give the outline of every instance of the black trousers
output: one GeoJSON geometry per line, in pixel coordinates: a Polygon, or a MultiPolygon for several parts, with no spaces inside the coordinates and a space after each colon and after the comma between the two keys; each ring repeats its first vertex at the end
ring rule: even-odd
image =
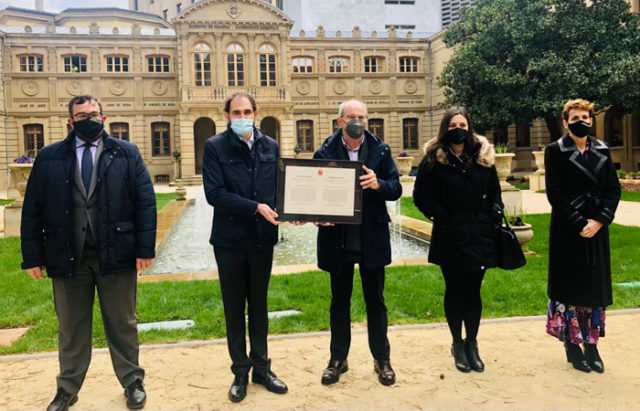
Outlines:
{"type": "MultiPolygon", "coordinates": [[[[350,304],[353,287],[354,263],[344,263],[338,272],[330,272],[332,297],[330,309],[330,322],[331,334],[330,351],[332,359],[341,361],[347,358],[350,346],[351,338],[350,304]]],[[[369,346],[372,356],[379,361],[388,360],[390,356],[390,348],[387,336],[387,311],[383,296],[385,276],[384,266],[375,268],[365,269],[360,268],[360,273],[364,298],[366,304],[368,337],[369,346]]]]}
{"type": "Polygon", "coordinates": [[[441,267],[445,282],[444,309],[450,331],[455,342],[462,342],[462,324],[464,323],[466,334],[466,339],[470,341],[475,341],[477,336],[482,312],[481,287],[484,276],[486,270],[463,270],[446,267],[441,267]]]}
{"type": "Polygon", "coordinates": [[[268,324],[267,292],[272,267],[273,249],[263,250],[214,247],[215,256],[217,263],[225,317],[228,348],[232,363],[231,369],[234,375],[246,375],[253,366],[254,373],[266,373],[270,367],[267,346],[268,324]],[[246,353],[245,320],[245,308],[248,304],[248,313],[250,348],[249,358],[246,353]]]}
{"type": "Polygon", "coordinates": [[[60,373],[57,378],[57,385],[73,395],[80,390],[86,375],[91,360],[93,308],[96,288],[98,292],[104,329],[114,370],[121,385],[125,388],[137,379],[144,380],[144,371],[138,364],[139,348],[136,313],[137,270],[104,276],[100,274],[99,258],[96,249],[84,251],[74,278],[62,279],[52,279],[55,308],[58,320],[58,333],[60,373]]]}

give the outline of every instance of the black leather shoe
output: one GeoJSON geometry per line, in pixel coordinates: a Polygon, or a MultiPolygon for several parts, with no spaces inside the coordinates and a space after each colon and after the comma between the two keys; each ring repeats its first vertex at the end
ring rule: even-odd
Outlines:
{"type": "Polygon", "coordinates": [[[342,361],[336,360],[331,359],[328,364],[327,368],[324,370],[321,381],[323,385],[330,385],[335,383],[339,381],[340,375],[348,371],[348,363],[346,359],[342,361]]]}
{"type": "Polygon", "coordinates": [[[451,351],[454,358],[456,367],[459,371],[467,373],[471,371],[471,367],[468,360],[466,353],[465,346],[465,342],[464,341],[460,342],[454,342],[452,345],[451,351]]]}
{"type": "Polygon", "coordinates": [[[597,348],[597,345],[593,344],[588,344],[584,343],[584,351],[586,358],[588,364],[591,369],[599,373],[604,373],[604,367],[603,362],[599,355],[597,348]]]}
{"type": "Polygon", "coordinates": [[[140,409],[145,406],[147,397],[141,380],[137,379],[132,383],[125,389],[124,394],[127,400],[126,404],[128,408],[133,409],[140,409]]]}
{"type": "Polygon", "coordinates": [[[254,371],[252,374],[252,382],[259,384],[264,385],[268,391],[280,394],[284,394],[289,390],[286,384],[276,376],[273,372],[269,371],[265,373],[258,373],[254,371]]]}
{"type": "Polygon", "coordinates": [[[233,383],[229,391],[228,396],[231,402],[240,402],[245,398],[247,393],[248,375],[236,375],[233,383]]]}
{"type": "Polygon", "coordinates": [[[390,364],[390,360],[383,360],[379,361],[374,359],[374,370],[378,375],[378,379],[381,384],[387,386],[393,385],[395,383],[396,377],[395,373],[390,364]]]}
{"type": "Polygon", "coordinates": [[[57,394],[49,405],[46,410],[49,411],[67,411],[69,407],[76,403],[78,400],[78,396],[75,394],[71,394],[62,388],[58,388],[57,394]]]}
{"type": "Polygon", "coordinates": [[[471,341],[465,340],[465,351],[470,366],[473,371],[479,372],[483,372],[485,367],[484,364],[479,355],[477,341],[471,341]]]}
{"type": "Polygon", "coordinates": [[[571,362],[574,368],[581,371],[588,373],[592,370],[591,369],[579,345],[565,342],[565,349],[567,358],[567,362],[571,362]]]}

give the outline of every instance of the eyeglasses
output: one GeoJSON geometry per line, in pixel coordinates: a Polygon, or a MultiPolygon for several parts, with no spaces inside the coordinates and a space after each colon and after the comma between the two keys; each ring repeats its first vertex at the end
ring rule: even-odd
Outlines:
{"type": "Polygon", "coordinates": [[[356,119],[357,119],[364,122],[368,118],[366,115],[358,116],[353,114],[342,116],[350,121],[356,119]]]}
{"type": "Polygon", "coordinates": [[[94,112],[88,113],[82,113],[84,112],[77,113],[73,115],[73,118],[80,121],[85,120],[88,118],[96,119],[100,119],[102,117],[102,113],[95,111],[94,112]]]}

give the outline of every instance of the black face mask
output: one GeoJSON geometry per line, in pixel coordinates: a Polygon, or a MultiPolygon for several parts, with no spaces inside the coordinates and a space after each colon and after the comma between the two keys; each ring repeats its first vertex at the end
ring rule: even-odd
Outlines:
{"type": "Polygon", "coordinates": [[[464,143],[467,138],[468,134],[467,130],[460,128],[455,128],[453,129],[449,129],[445,135],[445,141],[451,144],[459,144],[464,143]]]}
{"type": "Polygon", "coordinates": [[[346,127],[346,132],[349,137],[353,139],[358,139],[362,136],[365,129],[365,126],[363,122],[357,119],[355,119],[346,124],[348,125],[346,127]]]}
{"type": "Polygon", "coordinates": [[[572,134],[577,137],[580,138],[587,136],[591,128],[590,124],[584,121],[576,121],[578,122],[571,123],[567,126],[572,134]]]}
{"type": "Polygon", "coordinates": [[[88,118],[81,121],[73,121],[73,129],[76,133],[76,134],[82,141],[86,141],[88,143],[92,143],[98,139],[99,139],[102,134],[102,130],[104,130],[104,125],[101,119],[88,118]]]}

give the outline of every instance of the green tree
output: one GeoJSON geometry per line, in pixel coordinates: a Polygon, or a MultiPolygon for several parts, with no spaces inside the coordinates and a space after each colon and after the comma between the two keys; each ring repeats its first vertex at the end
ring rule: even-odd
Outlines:
{"type": "Polygon", "coordinates": [[[597,110],[610,107],[621,113],[628,113],[640,102],[640,17],[630,11],[630,5],[622,0],[479,0],[476,7],[463,10],[460,21],[449,28],[444,39],[447,47],[458,47],[439,78],[439,85],[444,88],[446,105],[463,105],[468,107],[479,130],[516,123],[528,123],[537,118],[544,118],[553,140],[561,136],[562,130],[559,118],[562,106],[569,98],[584,98],[595,102],[597,110]]]}

